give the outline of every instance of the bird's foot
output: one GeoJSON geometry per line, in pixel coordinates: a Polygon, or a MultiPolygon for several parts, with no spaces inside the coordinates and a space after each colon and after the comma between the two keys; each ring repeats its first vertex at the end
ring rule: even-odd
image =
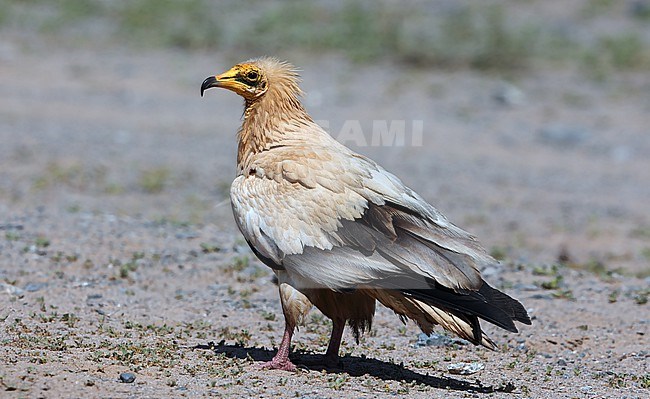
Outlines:
{"type": "Polygon", "coordinates": [[[296,371],[296,366],[288,359],[279,359],[273,358],[271,361],[265,362],[256,366],[257,368],[262,369],[267,369],[280,370],[292,372],[296,371]]]}

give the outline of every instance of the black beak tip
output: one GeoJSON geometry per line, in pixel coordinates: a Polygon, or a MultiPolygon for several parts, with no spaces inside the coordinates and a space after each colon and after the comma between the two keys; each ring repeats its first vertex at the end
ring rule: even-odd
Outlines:
{"type": "Polygon", "coordinates": [[[205,90],[216,86],[217,84],[217,80],[214,76],[210,76],[204,80],[201,86],[201,97],[203,97],[205,90]]]}

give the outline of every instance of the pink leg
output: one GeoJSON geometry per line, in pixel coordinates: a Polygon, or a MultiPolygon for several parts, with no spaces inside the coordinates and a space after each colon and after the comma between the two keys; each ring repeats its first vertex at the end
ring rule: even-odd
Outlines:
{"type": "Polygon", "coordinates": [[[275,369],[287,371],[295,371],[296,367],[289,359],[291,341],[294,329],[293,327],[289,326],[289,324],[285,324],[285,329],[282,341],[280,345],[276,354],[271,361],[263,363],[260,367],[266,369],[275,369]]]}
{"type": "Polygon", "coordinates": [[[329,344],[325,356],[325,362],[327,365],[334,366],[338,364],[338,357],[342,336],[344,331],[345,323],[345,319],[333,319],[333,327],[329,344]]]}

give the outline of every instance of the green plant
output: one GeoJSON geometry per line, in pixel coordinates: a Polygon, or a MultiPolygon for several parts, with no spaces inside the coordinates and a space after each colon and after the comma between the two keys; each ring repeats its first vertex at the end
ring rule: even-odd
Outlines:
{"type": "Polygon", "coordinates": [[[200,243],[200,247],[203,253],[215,253],[220,251],[221,249],[217,244],[213,244],[204,242],[200,243]]]}
{"type": "Polygon", "coordinates": [[[8,241],[16,241],[20,239],[20,234],[17,233],[12,231],[8,231],[6,232],[5,233],[5,239],[8,241]]]}
{"type": "Polygon", "coordinates": [[[490,251],[490,255],[495,259],[499,261],[501,261],[505,259],[507,255],[507,251],[505,248],[501,247],[494,246],[490,251]]]}
{"type": "Polygon", "coordinates": [[[614,67],[630,69],[639,67],[647,63],[647,55],[644,51],[644,45],[640,37],[637,34],[629,33],[604,37],[600,39],[599,47],[601,48],[608,60],[614,67]]]}
{"type": "Polygon", "coordinates": [[[153,194],[162,192],[165,187],[168,183],[168,180],[170,176],[170,171],[165,167],[158,167],[156,168],[148,169],[141,172],[139,180],[139,185],[144,192],[148,193],[153,194]]]}
{"type": "Polygon", "coordinates": [[[559,288],[563,281],[563,277],[561,275],[557,275],[553,280],[547,281],[541,283],[541,287],[548,290],[557,289],[559,288]]]}
{"type": "Polygon", "coordinates": [[[221,21],[218,17],[219,10],[213,7],[213,3],[206,0],[187,0],[183,1],[169,0],[132,0],[127,2],[121,2],[112,10],[112,15],[120,26],[120,33],[123,37],[140,45],[159,45],[183,48],[215,48],[221,36],[220,25],[221,21]]]}
{"type": "Polygon", "coordinates": [[[40,236],[36,238],[35,243],[34,243],[36,247],[41,248],[45,248],[50,246],[50,240],[42,236],[40,236]]]}

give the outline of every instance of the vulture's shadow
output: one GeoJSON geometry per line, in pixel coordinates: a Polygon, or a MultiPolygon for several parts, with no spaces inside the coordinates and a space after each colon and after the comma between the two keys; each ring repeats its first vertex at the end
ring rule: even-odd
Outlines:
{"type": "MultiPolygon", "coordinates": [[[[299,369],[318,370],[324,370],[332,373],[343,372],[355,377],[370,376],[387,381],[408,382],[414,382],[436,388],[479,393],[511,392],[516,388],[511,382],[501,386],[485,386],[479,383],[472,383],[452,378],[439,377],[422,374],[412,371],[400,365],[370,358],[354,356],[345,356],[340,358],[339,366],[333,367],[322,364],[323,355],[298,351],[294,351],[290,358],[299,369]]],[[[263,348],[252,348],[239,345],[227,345],[222,341],[216,344],[212,342],[205,344],[196,345],[193,349],[213,350],[217,354],[224,354],[228,357],[242,359],[251,358],[258,362],[270,361],[276,351],[263,348]]]]}

